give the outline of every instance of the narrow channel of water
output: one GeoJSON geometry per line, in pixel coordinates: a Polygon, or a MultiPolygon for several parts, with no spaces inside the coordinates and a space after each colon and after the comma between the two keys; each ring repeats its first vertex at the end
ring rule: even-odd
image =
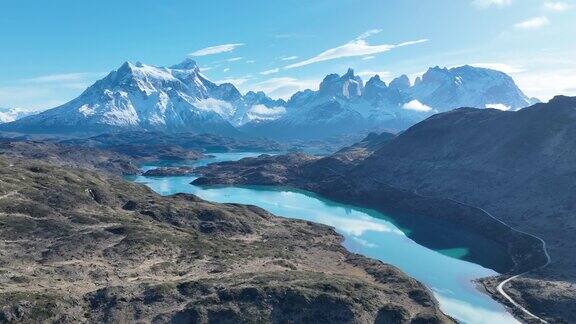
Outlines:
{"type": "MultiPolygon", "coordinates": [[[[371,210],[333,202],[308,192],[272,187],[198,187],[190,184],[196,177],[150,177],[138,176],[131,179],[136,182],[145,184],[161,195],[169,195],[177,193],[191,193],[207,200],[222,203],[238,203],[256,205],[280,216],[312,221],[332,226],[345,237],[344,245],[351,251],[394,265],[431,288],[441,305],[442,311],[464,323],[518,323],[501,305],[476,289],[473,280],[478,278],[495,275],[494,271],[464,260],[469,248],[464,246],[447,251],[437,251],[418,244],[409,238],[406,233],[409,229],[402,230],[394,224],[394,218],[371,210]]],[[[213,154],[213,158],[187,163],[178,163],[178,165],[190,165],[197,166],[220,161],[231,161],[259,154],[249,152],[245,153],[223,153],[213,154]]],[[[145,165],[144,170],[171,163],[165,162],[145,165]]]]}

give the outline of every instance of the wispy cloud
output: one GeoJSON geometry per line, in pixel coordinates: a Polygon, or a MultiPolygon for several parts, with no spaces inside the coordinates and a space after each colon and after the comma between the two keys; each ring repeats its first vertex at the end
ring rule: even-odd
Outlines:
{"type": "Polygon", "coordinates": [[[356,73],[356,74],[364,79],[368,79],[376,75],[377,75],[382,79],[388,80],[391,76],[391,73],[388,71],[381,71],[367,70],[363,70],[356,73]]]}
{"type": "Polygon", "coordinates": [[[249,81],[249,78],[226,78],[224,79],[223,79],[215,81],[216,84],[229,83],[230,83],[238,87],[244,84],[248,81],[249,81]]]}
{"type": "Polygon", "coordinates": [[[279,72],[279,68],[275,68],[273,69],[272,69],[260,72],[261,75],[268,75],[272,74],[277,73],[279,72]]]}
{"type": "Polygon", "coordinates": [[[371,36],[378,34],[382,32],[382,29],[372,29],[363,33],[356,38],[358,40],[363,40],[368,38],[371,36]]]}
{"type": "Polygon", "coordinates": [[[256,91],[262,91],[273,98],[279,98],[288,99],[296,92],[307,89],[317,90],[321,79],[298,79],[290,77],[279,77],[277,78],[273,78],[249,85],[249,89],[256,91]]]}
{"type": "Polygon", "coordinates": [[[576,63],[571,67],[565,66],[557,67],[559,68],[544,69],[522,73],[514,77],[515,80],[519,87],[527,94],[538,98],[542,100],[547,100],[556,95],[567,95],[576,96],[576,63]]]}
{"type": "Polygon", "coordinates": [[[544,9],[552,11],[561,12],[566,11],[572,8],[572,5],[569,4],[565,2],[555,1],[547,1],[543,3],[544,9]]]}
{"type": "Polygon", "coordinates": [[[28,78],[13,81],[10,85],[0,87],[0,106],[15,107],[22,107],[27,110],[34,110],[52,108],[64,103],[75,97],[98,79],[104,76],[106,73],[81,72],[76,73],[68,73],[44,75],[28,78]]]}
{"type": "Polygon", "coordinates": [[[228,59],[225,61],[230,62],[234,62],[239,61],[243,59],[243,57],[236,57],[228,59]]]}
{"type": "Polygon", "coordinates": [[[363,60],[370,60],[375,58],[375,56],[366,56],[361,59],[363,60]]]}
{"type": "Polygon", "coordinates": [[[525,71],[525,69],[521,67],[515,65],[511,65],[503,63],[472,63],[468,65],[470,65],[476,67],[491,69],[500,71],[508,74],[512,74],[519,73],[525,71]]]}
{"type": "Polygon", "coordinates": [[[300,67],[320,62],[341,58],[363,56],[381,53],[389,51],[395,48],[411,45],[427,42],[429,40],[424,39],[406,42],[394,45],[387,44],[377,45],[369,45],[365,39],[356,39],[348,43],[325,51],[312,58],[293,64],[286,66],[287,69],[300,67]]]}
{"type": "Polygon", "coordinates": [[[288,61],[295,60],[299,58],[298,56],[290,56],[286,57],[282,57],[281,60],[284,61],[288,61]]]}
{"type": "Polygon", "coordinates": [[[21,82],[38,83],[64,82],[74,82],[83,81],[94,78],[96,76],[102,75],[102,73],[67,73],[63,74],[57,74],[47,75],[30,78],[20,80],[21,82]]]}
{"type": "Polygon", "coordinates": [[[226,67],[228,68],[224,68],[223,71],[224,73],[225,71],[225,73],[230,71],[230,68],[226,67]]]}
{"type": "Polygon", "coordinates": [[[550,22],[548,18],[544,16],[539,16],[541,17],[535,17],[518,23],[514,25],[515,28],[521,30],[533,30],[538,29],[550,24],[550,22]]]}
{"type": "Polygon", "coordinates": [[[214,46],[204,48],[191,53],[188,55],[194,57],[210,55],[222,53],[230,52],[234,50],[238,47],[245,45],[246,44],[240,43],[235,43],[233,44],[225,44],[214,46]]]}
{"type": "Polygon", "coordinates": [[[512,4],[512,0],[473,0],[472,3],[475,7],[482,8],[486,8],[494,6],[495,7],[502,7],[507,6],[512,4]]]}

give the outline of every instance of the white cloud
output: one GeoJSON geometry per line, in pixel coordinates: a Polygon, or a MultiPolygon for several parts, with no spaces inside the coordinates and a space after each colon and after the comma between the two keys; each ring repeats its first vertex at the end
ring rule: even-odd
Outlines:
{"type": "Polygon", "coordinates": [[[366,39],[374,35],[381,33],[383,31],[380,29],[372,29],[363,33],[356,38],[357,40],[361,40],[366,39]]]}
{"type": "Polygon", "coordinates": [[[403,109],[416,111],[421,112],[428,112],[432,110],[432,108],[424,104],[417,100],[413,100],[409,102],[404,104],[402,107],[403,109]]]}
{"type": "Polygon", "coordinates": [[[5,107],[21,107],[26,110],[33,110],[53,108],[66,102],[79,95],[80,92],[84,90],[97,80],[106,75],[105,73],[81,72],[77,73],[68,73],[44,75],[35,77],[17,80],[5,85],[0,86],[0,106],[5,107]]]}
{"type": "Polygon", "coordinates": [[[246,63],[250,64],[255,63],[255,60],[247,60],[246,63]]]}
{"type": "Polygon", "coordinates": [[[283,107],[273,107],[269,108],[263,105],[253,105],[247,112],[248,118],[251,120],[257,119],[260,120],[273,120],[278,118],[286,112],[286,109],[283,107]]]}
{"type": "Polygon", "coordinates": [[[281,60],[283,61],[287,61],[294,60],[300,58],[297,56],[290,56],[286,57],[282,57],[281,60]]]}
{"type": "Polygon", "coordinates": [[[502,7],[510,5],[512,2],[512,0],[475,0],[471,3],[475,6],[479,8],[487,8],[493,6],[498,7],[502,7]]]}
{"type": "Polygon", "coordinates": [[[528,95],[546,101],[557,95],[563,95],[576,96],[576,64],[571,67],[565,66],[559,66],[558,68],[542,69],[539,71],[532,71],[518,74],[514,79],[522,91],[528,95]]]}
{"type": "Polygon", "coordinates": [[[547,10],[553,11],[560,12],[566,11],[572,8],[572,5],[569,4],[565,2],[550,1],[546,1],[543,6],[547,10]]]}
{"type": "Polygon", "coordinates": [[[535,17],[518,23],[514,25],[515,28],[521,30],[531,30],[538,29],[550,24],[550,22],[548,18],[544,16],[539,16],[541,17],[535,17]]]}
{"type": "Polygon", "coordinates": [[[232,116],[234,112],[234,107],[230,103],[225,101],[212,98],[207,98],[199,100],[194,103],[195,107],[205,111],[211,111],[215,112],[224,117],[228,117],[228,118],[232,116]]]}
{"type": "Polygon", "coordinates": [[[290,77],[279,77],[277,78],[273,78],[246,86],[245,88],[255,91],[262,91],[273,98],[279,98],[288,99],[296,92],[307,89],[317,90],[321,79],[298,79],[290,77]]]}
{"type": "Polygon", "coordinates": [[[230,62],[234,62],[239,61],[243,59],[243,57],[236,57],[228,59],[225,61],[230,62]]]}
{"type": "Polygon", "coordinates": [[[234,50],[238,47],[245,45],[241,43],[235,43],[233,44],[225,44],[214,46],[209,47],[198,50],[189,54],[189,56],[203,56],[217,54],[221,53],[230,52],[234,50]]]}
{"type": "Polygon", "coordinates": [[[476,67],[491,69],[500,71],[508,74],[512,74],[519,73],[525,71],[522,67],[507,64],[503,63],[472,63],[469,65],[476,67]]]}
{"type": "Polygon", "coordinates": [[[212,67],[200,67],[200,72],[204,72],[207,71],[212,70],[212,67]]]}
{"type": "Polygon", "coordinates": [[[500,103],[496,103],[492,104],[486,104],[485,107],[488,108],[495,109],[503,111],[507,111],[510,110],[511,107],[500,103]]]}
{"type": "Polygon", "coordinates": [[[312,58],[293,64],[286,66],[287,69],[295,68],[304,66],[315,63],[341,58],[363,56],[386,52],[399,47],[417,44],[427,42],[427,39],[416,40],[394,45],[385,44],[379,45],[370,45],[363,39],[357,39],[345,44],[325,51],[312,58]]]}
{"type": "Polygon", "coordinates": [[[249,79],[247,78],[227,78],[215,81],[214,82],[214,83],[219,84],[226,83],[230,83],[238,87],[246,83],[249,79]]]}
{"type": "Polygon", "coordinates": [[[228,68],[224,68],[223,71],[224,73],[225,71],[225,73],[230,71],[230,68],[226,67],[228,68]]]}
{"type": "Polygon", "coordinates": [[[95,76],[102,75],[99,73],[68,73],[64,74],[58,74],[48,75],[31,78],[21,80],[22,82],[39,83],[64,82],[75,82],[82,81],[93,78],[95,76]]]}
{"type": "Polygon", "coordinates": [[[388,71],[379,71],[367,70],[363,70],[356,73],[356,74],[364,79],[368,79],[376,75],[377,75],[382,79],[389,80],[391,76],[391,73],[388,71]]]}
{"type": "Polygon", "coordinates": [[[267,75],[277,73],[279,72],[279,68],[276,68],[272,69],[260,72],[261,75],[267,75]]]}
{"type": "Polygon", "coordinates": [[[375,56],[366,56],[361,59],[363,60],[370,60],[375,58],[375,56]]]}

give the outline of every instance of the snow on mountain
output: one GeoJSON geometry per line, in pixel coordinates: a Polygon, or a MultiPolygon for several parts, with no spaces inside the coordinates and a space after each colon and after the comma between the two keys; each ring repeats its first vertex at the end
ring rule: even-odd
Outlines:
{"type": "Polygon", "coordinates": [[[218,85],[210,81],[201,74],[195,61],[187,59],[170,67],[159,67],[137,63],[126,62],[122,66],[91,86],[75,99],[63,105],[12,123],[4,125],[4,129],[50,132],[75,132],[94,131],[99,132],[120,129],[139,129],[160,130],[173,132],[184,131],[232,134],[237,133],[234,127],[246,122],[262,119],[269,120],[279,117],[283,103],[274,101],[262,94],[255,97],[245,98],[230,82],[218,85]],[[265,111],[261,107],[253,109],[254,105],[272,109],[276,114],[256,113],[265,111]]]}
{"type": "Polygon", "coordinates": [[[408,94],[422,103],[439,111],[445,111],[462,107],[470,107],[485,108],[489,105],[496,105],[514,110],[526,107],[533,103],[516,85],[513,79],[503,72],[466,65],[449,69],[437,67],[431,68],[410,88],[406,90],[408,94]]]}
{"type": "Polygon", "coordinates": [[[498,71],[468,66],[449,69],[436,67],[429,70],[412,84],[407,76],[403,75],[395,79],[388,85],[377,76],[372,77],[365,85],[360,77],[355,75],[353,70],[349,69],[345,75],[331,74],[326,76],[320,85],[318,91],[307,90],[296,93],[286,104],[286,113],[276,120],[270,121],[261,121],[257,124],[249,123],[243,127],[246,131],[261,135],[277,137],[307,137],[318,138],[344,134],[351,134],[363,131],[402,130],[436,113],[462,107],[494,108],[515,110],[531,105],[534,100],[527,97],[516,85],[510,76],[498,71]]]}
{"type": "Polygon", "coordinates": [[[88,88],[77,98],[61,106],[2,125],[0,129],[33,132],[104,132],[123,129],[142,129],[175,132],[200,132],[205,133],[236,134],[239,129],[255,135],[279,138],[319,138],[374,131],[400,131],[436,113],[462,107],[494,108],[516,110],[530,105],[535,100],[527,98],[509,76],[499,71],[469,66],[456,67],[451,69],[435,67],[430,69],[412,84],[406,75],[396,78],[388,85],[376,75],[366,83],[350,69],[344,75],[332,74],[326,76],[317,91],[307,90],[296,93],[288,101],[271,99],[263,92],[249,92],[243,95],[231,83],[215,84],[201,74],[195,61],[187,59],[180,63],[169,67],[159,67],[138,63],[127,62],[88,88]]]}
{"type": "Polygon", "coordinates": [[[26,109],[18,108],[0,108],[0,123],[9,123],[27,116],[37,113],[36,111],[24,110],[26,109]]]}

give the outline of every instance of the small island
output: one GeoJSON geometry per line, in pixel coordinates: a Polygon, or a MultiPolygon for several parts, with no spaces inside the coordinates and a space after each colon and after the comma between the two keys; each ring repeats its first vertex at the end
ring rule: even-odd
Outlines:
{"type": "Polygon", "coordinates": [[[194,171],[193,167],[182,166],[178,166],[176,167],[161,167],[149,170],[143,173],[144,176],[154,176],[158,177],[165,176],[187,176],[191,175],[194,171]]]}

